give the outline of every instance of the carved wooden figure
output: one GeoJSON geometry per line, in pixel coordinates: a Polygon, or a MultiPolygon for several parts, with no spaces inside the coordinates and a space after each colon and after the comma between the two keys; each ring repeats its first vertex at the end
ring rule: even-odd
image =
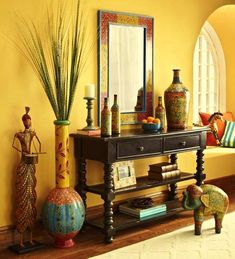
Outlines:
{"type": "Polygon", "coordinates": [[[16,227],[20,235],[20,246],[24,248],[23,235],[27,228],[30,232],[30,238],[29,242],[33,245],[32,235],[32,231],[33,225],[36,219],[37,214],[36,207],[36,197],[37,197],[35,188],[36,186],[36,179],[35,175],[36,169],[35,165],[38,161],[38,154],[41,153],[41,144],[37,136],[35,131],[31,129],[31,118],[28,113],[29,113],[30,108],[25,106],[26,113],[22,116],[22,120],[25,128],[24,131],[20,131],[15,134],[12,145],[15,149],[21,153],[21,159],[19,164],[16,169],[16,180],[15,184],[16,190],[16,209],[15,213],[16,219],[16,227]],[[38,142],[39,152],[32,153],[31,149],[32,143],[36,151],[34,139],[38,142]],[[19,141],[21,148],[18,148],[15,144],[15,140],[19,141]]]}
{"type": "Polygon", "coordinates": [[[221,120],[222,122],[223,118],[223,114],[219,112],[214,112],[216,113],[213,113],[210,117],[208,121],[209,122],[209,126],[211,130],[211,131],[214,136],[216,140],[217,145],[221,144],[220,143],[220,141],[218,135],[218,127],[216,123],[217,120],[221,120]]]}

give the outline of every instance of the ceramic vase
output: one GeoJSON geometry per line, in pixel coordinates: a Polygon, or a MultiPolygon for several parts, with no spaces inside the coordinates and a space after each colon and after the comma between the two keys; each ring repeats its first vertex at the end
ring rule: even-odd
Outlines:
{"type": "Polygon", "coordinates": [[[166,112],[167,124],[167,128],[172,129],[183,129],[187,128],[188,115],[189,111],[189,105],[190,95],[188,89],[182,83],[180,79],[180,70],[178,69],[174,69],[173,72],[173,80],[171,85],[165,90],[164,95],[164,99],[166,112]]]}
{"type": "Polygon", "coordinates": [[[165,108],[163,107],[162,100],[162,96],[159,96],[158,99],[158,104],[155,110],[155,117],[160,119],[160,121],[161,129],[165,129],[166,125],[165,127],[165,116],[166,116],[165,112],[165,108]]]}
{"type": "Polygon", "coordinates": [[[78,233],[82,226],[84,222],[85,214],[85,209],[84,204],[80,196],[73,188],[69,187],[69,130],[68,132],[69,121],[55,121],[55,140],[56,178],[56,187],[50,192],[44,205],[43,210],[42,216],[43,222],[49,233],[55,240],[55,246],[59,248],[65,248],[72,247],[74,244],[73,237],[78,233]]]}
{"type": "Polygon", "coordinates": [[[112,134],[112,116],[111,111],[109,107],[109,98],[107,97],[105,98],[104,99],[104,106],[102,111],[101,112],[101,136],[105,137],[107,136],[111,136],[112,134]]]}
{"type": "Polygon", "coordinates": [[[111,108],[112,125],[112,135],[116,135],[120,134],[121,130],[121,124],[120,113],[119,106],[117,100],[117,96],[115,93],[114,98],[114,102],[111,108]]]}

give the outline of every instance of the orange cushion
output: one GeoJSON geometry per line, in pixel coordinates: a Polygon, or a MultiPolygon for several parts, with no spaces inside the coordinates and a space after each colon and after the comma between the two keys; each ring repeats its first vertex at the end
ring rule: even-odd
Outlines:
{"type": "MultiPolygon", "coordinates": [[[[224,121],[218,120],[216,121],[218,129],[218,137],[220,141],[223,136],[225,128],[225,121],[233,121],[233,117],[232,112],[225,112],[224,114],[223,112],[223,117],[224,121]]],[[[199,113],[202,123],[204,126],[209,124],[209,121],[208,121],[211,115],[212,114],[200,112],[199,113]]],[[[208,132],[207,135],[207,145],[210,146],[215,146],[217,145],[216,140],[211,132],[208,132]]]]}

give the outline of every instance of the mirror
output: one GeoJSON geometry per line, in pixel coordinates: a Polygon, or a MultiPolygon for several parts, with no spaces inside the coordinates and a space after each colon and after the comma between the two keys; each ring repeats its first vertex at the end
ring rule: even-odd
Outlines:
{"type": "Polygon", "coordinates": [[[107,11],[98,11],[99,36],[98,50],[98,65],[99,69],[98,78],[99,85],[98,104],[98,123],[100,126],[100,116],[103,106],[104,98],[108,96],[110,101],[110,106],[112,105],[114,94],[117,94],[119,107],[121,112],[121,124],[135,124],[140,123],[143,118],[153,115],[153,66],[153,18],[151,17],[137,15],[133,14],[119,13],[107,11]]]}
{"type": "MultiPolygon", "coordinates": [[[[108,54],[109,74],[108,78],[109,92],[110,100],[113,96],[115,94],[120,97],[124,96],[127,98],[119,98],[119,104],[121,112],[134,112],[136,104],[136,98],[132,98],[133,96],[137,96],[139,89],[143,88],[144,82],[144,62],[143,64],[144,56],[144,27],[126,26],[114,24],[110,24],[109,33],[109,50],[108,54]],[[126,86],[128,86],[128,91],[126,91],[126,86]]],[[[143,104],[143,95],[141,101],[143,104]]],[[[145,107],[142,107],[142,112],[145,107]]]]}

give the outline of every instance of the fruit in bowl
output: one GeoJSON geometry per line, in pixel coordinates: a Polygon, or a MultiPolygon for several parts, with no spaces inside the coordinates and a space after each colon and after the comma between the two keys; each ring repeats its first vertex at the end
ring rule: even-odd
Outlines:
{"type": "Polygon", "coordinates": [[[156,132],[160,129],[161,123],[160,125],[160,120],[159,118],[155,118],[151,116],[150,115],[147,119],[143,119],[142,122],[142,129],[147,132],[156,132]]]}

